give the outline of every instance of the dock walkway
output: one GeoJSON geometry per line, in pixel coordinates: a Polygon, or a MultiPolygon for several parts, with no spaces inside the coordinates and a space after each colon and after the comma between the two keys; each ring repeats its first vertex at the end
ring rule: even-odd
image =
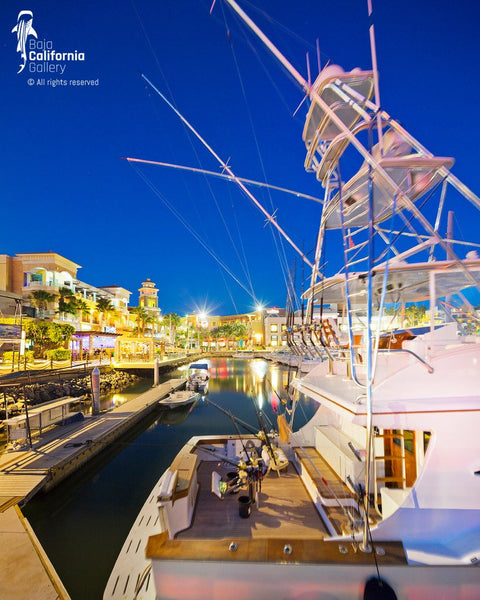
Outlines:
{"type": "Polygon", "coordinates": [[[55,427],[34,444],[31,450],[3,453],[0,457],[0,544],[2,548],[0,555],[0,599],[5,600],[19,600],[31,598],[34,590],[36,600],[69,599],[68,595],[31,528],[17,505],[25,502],[39,491],[52,488],[102,450],[148,414],[158,405],[158,401],[168,395],[172,390],[181,388],[185,383],[185,379],[172,379],[153,388],[110,411],[99,415],[86,417],[84,421],[63,427],[55,427]]]}

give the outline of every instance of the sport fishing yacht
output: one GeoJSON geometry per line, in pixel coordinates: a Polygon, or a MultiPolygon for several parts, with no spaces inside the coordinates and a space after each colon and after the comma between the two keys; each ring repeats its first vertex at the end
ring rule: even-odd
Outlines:
{"type": "MultiPolygon", "coordinates": [[[[465,205],[477,221],[480,199],[450,172],[454,159],[434,156],[379,106],[377,72],[327,66],[310,86],[275,48],[275,55],[304,89],[310,102],[303,133],[306,150],[305,166],[326,189],[310,286],[304,294],[308,314],[321,316],[288,329],[287,336],[306,356],[319,358],[308,373],[296,375],[291,392],[293,406],[280,415],[276,433],[262,428],[255,434],[193,438],[182,449],[154,488],[128,537],[105,590],[104,598],[187,598],[220,600],[231,594],[237,599],[306,598],[348,599],[357,598],[434,598],[472,600],[480,595],[480,355],[479,320],[468,294],[480,285],[479,243],[456,240],[449,226],[451,211],[465,205]],[[291,414],[303,394],[319,403],[314,418],[298,431],[290,431],[291,414]],[[324,274],[326,237],[333,234],[342,242],[344,262],[337,274],[324,274]],[[345,181],[340,165],[352,152],[360,156],[364,164],[345,181]],[[337,307],[338,320],[322,319],[321,309],[337,307]],[[421,322],[407,323],[412,306],[420,306],[421,322]]],[[[270,49],[273,45],[233,0],[225,0],[270,49]]]]}

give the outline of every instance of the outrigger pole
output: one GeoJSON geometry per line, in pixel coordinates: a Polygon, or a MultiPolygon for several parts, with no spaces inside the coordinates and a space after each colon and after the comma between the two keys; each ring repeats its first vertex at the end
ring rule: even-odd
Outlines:
{"type": "Polygon", "coordinates": [[[181,120],[203,144],[216,159],[222,168],[237,184],[247,196],[260,210],[266,217],[268,222],[272,224],[292,247],[297,251],[305,262],[313,269],[313,265],[305,255],[291,239],[276,221],[274,216],[267,212],[261,204],[238,177],[233,172],[228,164],[221,159],[211,147],[185,118],[168,100],[143,73],[142,77],[148,84],[164,101],[175,113],[181,120]]]}
{"type": "MultiPolygon", "coordinates": [[[[159,166],[196,173],[202,174],[226,180],[231,182],[235,182],[235,180],[232,176],[204,169],[169,163],[144,159],[129,157],[125,157],[123,158],[129,162],[134,162],[159,166]]],[[[323,199],[290,189],[262,182],[239,177],[235,179],[246,184],[270,189],[293,195],[298,198],[302,198],[322,204],[325,203],[323,199]]]]}

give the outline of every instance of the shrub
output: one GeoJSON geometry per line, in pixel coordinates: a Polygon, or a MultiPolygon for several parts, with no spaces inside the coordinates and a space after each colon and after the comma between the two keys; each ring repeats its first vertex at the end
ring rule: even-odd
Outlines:
{"type": "MultiPolygon", "coordinates": [[[[21,365],[25,363],[25,358],[27,361],[27,363],[32,363],[34,360],[34,355],[33,351],[29,351],[24,352],[26,353],[20,357],[20,363],[21,365]]],[[[8,364],[12,364],[13,355],[13,351],[5,351],[2,357],[3,363],[8,364]]],[[[18,352],[15,352],[15,362],[17,365],[19,358],[18,352]]]]}
{"type": "Polygon", "coordinates": [[[71,352],[69,349],[61,348],[57,348],[55,349],[47,350],[46,353],[48,359],[51,359],[57,361],[66,360],[70,360],[71,358],[71,352]]]}

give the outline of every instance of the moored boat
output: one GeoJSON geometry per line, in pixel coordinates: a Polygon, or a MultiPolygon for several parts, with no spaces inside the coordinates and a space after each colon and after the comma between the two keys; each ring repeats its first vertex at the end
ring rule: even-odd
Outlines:
{"type": "Polygon", "coordinates": [[[188,368],[187,377],[187,382],[186,384],[187,390],[205,393],[208,391],[208,384],[210,377],[208,362],[203,361],[190,364],[188,368]]]}
{"type": "MultiPolygon", "coordinates": [[[[478,220],[480,200],[451,173],[452,158],[433,156],[381,107],[375,93],[376,73],[357,69],[348,73],[333,65],[322,71],[314,83],[301,82],[310,99],[303,136],[307,151],[305,165],[326,188],[310,288],[304,294],[307,306],[305,322],[287,332],[291,354],[317,363],[293,381],[293,408],[302,394],[316,401],[319,408],[310,422],[294,434],[288,429],[289,408],[278,422],[278,435],[262,430],[258,434],[191,438],[162,477],[150,502],[157,505],[156,529],[150,531],[142,570],[135,574],[120,566],[115,568],[104,598],[114,598],[116,589],[128,590],[135,580],[138,594],[161,598],[222,598],[231,590],[240,599],[326,597],[345,600],[358,597],[411,599],[421,597],[472,600],[479,594],[480,530],[480,338],[465,330],[454,309],[440,315],[439,306],[451,306],[455,295],[463,301],[461,310],[478,323],[478,316],[468,299],[469,290],[480,287],[480,263],[476,244],[441,235],[448,209],[465,199],[478,220]],[[333,231],[342,239],[344,263],[336,275],[323,274],[325,239],[333,231]],[[404,328],[406,309],[423,302],[427,318],[420,328],[404,328]],[[347,181],[342,181],[340,163],[353,150],[365,161],[347,181]],[[325,305],[338,307],[339,331],[323,317],[307,319],[325,305]],[[243,506],[241,511],[232,491],[241,492],[243,506]],[[228,475],[234,468],[234,484],[228,475]]],[[[244,14],[233,0],[227,0],[243,18],[244,14]]],[[[282,63],[296,77],[282,56],[282,63]]]]}
{"type": "Polygon", "coordinates": [[[232,358],[256,358],[257,356],[256,352],[253,350],[237,350],[232,356],[232,358]]]}
{"type": "Polygon", "coordinates": [[[163,399],[159,401],[159,406],[168,408],[172,409],[191,404],[199,399],[200,397],[199,393],[194,391],[186,390],[178,390],[171,393],[163,399]]]}

